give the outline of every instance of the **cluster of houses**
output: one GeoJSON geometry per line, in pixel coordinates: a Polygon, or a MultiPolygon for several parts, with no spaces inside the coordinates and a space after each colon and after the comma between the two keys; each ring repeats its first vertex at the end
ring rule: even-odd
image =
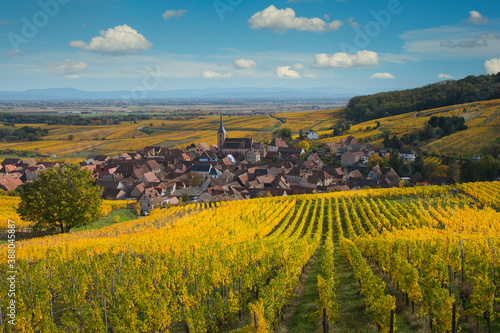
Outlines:
{"type": "MultiPolygon", "coordinates": [[[[82,169],[90,170],[98,185],[103,188],[103,199],[133,199],[141,203],[142,209],[149,210],[162,205],[174,205],[183,200],[202,202],[246,199],[265,196],[281,196],[323,192],[356,190],[368,186],[384,188],[398,186],[401,179],[394,169],[377,166],[371,169],[365,178],[361,172],[372,154],[378,154],[382,157],[391,152],[389,149],[374,150],[369,144],[360,144],[353,136],[342,139],[339,143],[326,143],[318,152],[311,154],[305,160],[300,158],[305,151],[301,148],[290,147],[280,138],[274,138],[267,146],[250,138],[228,138],[221,118],[220,127],[217,133],[217,145],[209,145],[202,143],[188,150],[167,148],[152,146],[130,153],[123,153],[118,156],[108,156],[104,155],[90,156],[80,164],[82,169]],[[325,165],[320,157],[325,154],[340,156],[341,167],[325,165]]],[[[38,177],[39,173],[51,167],[59,167],[57,162],[36,162],[30,159],[7,158],[2,162],[0,172],[0,188],[7,192],[13,190],[18,186],[38,177]]],[[[401,156],[408,161],[415,160],[415,153],[411,151],[401,151],[401,156]]],[[[407,180],[422,185],[428,182],[417,174],[407,180]]]]}

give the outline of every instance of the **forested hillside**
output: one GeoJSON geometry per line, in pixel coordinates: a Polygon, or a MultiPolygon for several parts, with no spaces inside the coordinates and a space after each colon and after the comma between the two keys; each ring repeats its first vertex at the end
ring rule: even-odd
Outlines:
{"type": "Polygon", "coordinates": [[[450,80],[428,85],[418,88],[399,91],[387,92],[364,96],[358,96],[351,99],[346,109],[346,117],[350,120],[358,122],[366,121],[415,111],[419,111],[452,105],[500,98],[500,73],[493,75],[469,76],[460,80],[450,80]]]}

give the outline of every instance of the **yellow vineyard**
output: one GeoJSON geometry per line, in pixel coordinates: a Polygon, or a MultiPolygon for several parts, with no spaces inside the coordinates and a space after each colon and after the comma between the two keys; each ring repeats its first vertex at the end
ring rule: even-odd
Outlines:
{"type": "MultiPolygon", "coordinates": [[[[423,318],[413,332],[427,330],[430,323],[435,331],[446,332],[457,328],[466,333],[476,327],[495,331],[499,326],[496,282],[500,277],[500,265],[494,250],[500,246],[500,185],[496,183],[475,183],[454,186],[367,190],[204,204],[196,204],[154,211],[151,216],[98,229],[23,241],[16,244],[16,261],[20,293],[17,299],[17,330],[25,332],[105,331],[184,332],[230,331],[241,332],[273,332],[280,324],[282,316],[294,295],[294,288],[301,284],[299,277],[312,260],[320,261],[314,289],[318,296],[314,307],[300,310],[312,320],[321,316],[326,323],[335,325],[345,300],[337,298],[338,289],[346,287],[338,284],[335,268],[339,264],[334,258],[344,257],[353,277],[351,282],[362,295],[365,304],[362,316],[380,328],[380,332],[394,332],[410,318],[423,318]],[[407,315],[395,317],[393,313],[407,308],[407,315]],[[408,302],[395,302],[403,296],[408,302]]],[[[7,271],[7,257],[1,257],[0,264],[2,274],[7,271]]],[[[7,308],[6,297],[0,303],[2,309],[7,308]]],[[[2,279],[0,287],[7,288],[6,281],[2,279]]],[[[0,250],[6,252],[8,245],[1,245],[0,250]]]]}

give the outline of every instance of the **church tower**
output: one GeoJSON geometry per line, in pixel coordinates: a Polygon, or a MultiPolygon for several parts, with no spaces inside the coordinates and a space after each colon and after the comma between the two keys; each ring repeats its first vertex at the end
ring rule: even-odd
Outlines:
{"type": "Polygon", "coordinates": [[[217,139],[219,152],[223,151],[222,150],[222,147],[226,138],[226,132],[223,126],[222,113],[220,115],[220,127],[217,133],[217,139]]]}

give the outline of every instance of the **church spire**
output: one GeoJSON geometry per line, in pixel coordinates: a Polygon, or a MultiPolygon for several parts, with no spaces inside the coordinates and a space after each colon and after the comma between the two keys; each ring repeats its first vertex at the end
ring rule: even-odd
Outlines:
{"type": "Polygon", "coordinates": [[[223,125],[222,112],[220,115],[220,127],[218,131],[218,133],[226,133],[225,129],[224,129],[223,125]]]}

